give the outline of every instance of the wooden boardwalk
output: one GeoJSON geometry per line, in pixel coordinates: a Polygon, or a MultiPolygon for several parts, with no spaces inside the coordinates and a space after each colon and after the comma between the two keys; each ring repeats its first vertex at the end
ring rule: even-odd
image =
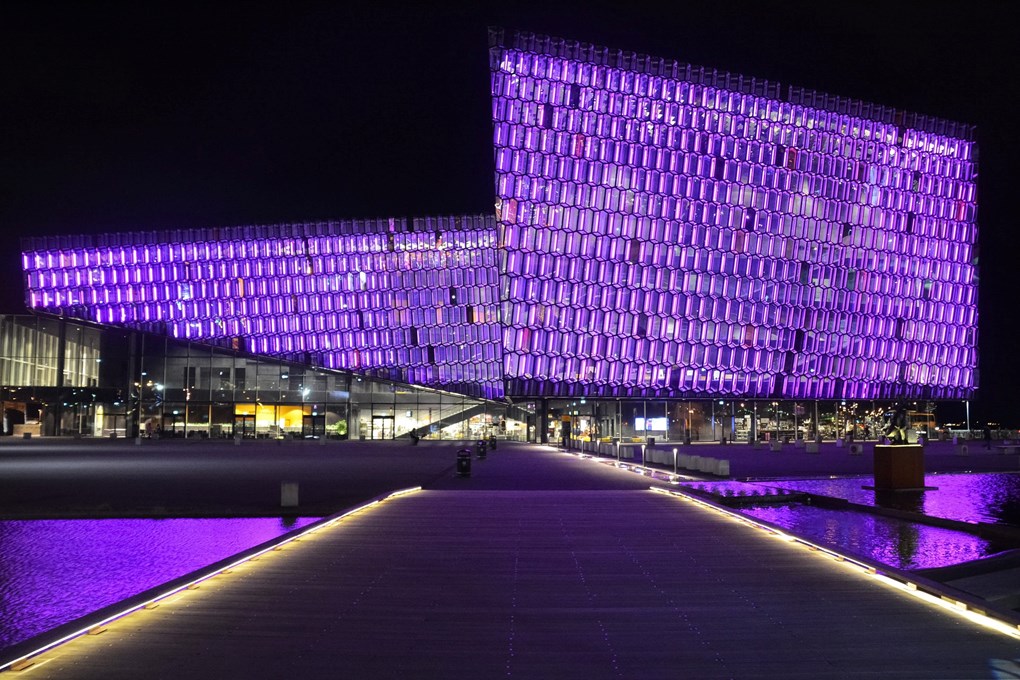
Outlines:
{"type": "MultiPolygon", "coordinates": [[[[103,634],[83,636],[43,654],[30,669],[4,673],[5,678],[142,678],[548,678],[593,680],[599,678],[924,678],[990,678],[1020,658],[1020,641],[975,625],[941,609],[901,594],[859,570],[678,499],[641,489],[485,489],[452,480],[447,485],[396,498],[181,593],[154,609],[140,611],[111,624],[103,634]]],[[[493,472],[513,462],[510,455],[475,464],[493,472]]],[[[582,465],[557,459],[549,465],[582,465]]]]}

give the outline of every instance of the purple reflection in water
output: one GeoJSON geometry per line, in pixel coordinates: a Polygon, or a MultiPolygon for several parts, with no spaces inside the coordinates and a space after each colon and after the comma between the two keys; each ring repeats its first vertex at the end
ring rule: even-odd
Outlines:
{"type": "Polygon", "coordinates": [[[79,617],[311,523],[317,519],[242,518],[238,519],[170,519],[64,520],[0,521],[0,650],[79,617]]]}
{"type": "Polygon", "coordinates": [[[926,476],[924,484],[937,489],[920,492],[879,492],[861,488],[874,483],[871,477],[851,477],[831,479],[779,481],[769,482],[773,486],[844,499],[857,504],[893,508],[921,513],[926,515],[961,521],[1020,525],[1020,473],[981,473],[977,474],[943,474],[926,476]]]}
{"type": "Polygon", "coordinates": [[[761,507],[742,509],[742,513],[787,529],[797,534],[834,548],[870,558],[893,567],[904,569],[917,569],[952,565],[980,558],[998,552],[1001,548],[971,534],[847,510],[831,510],[801,505],[777,507],[761,507]]]}

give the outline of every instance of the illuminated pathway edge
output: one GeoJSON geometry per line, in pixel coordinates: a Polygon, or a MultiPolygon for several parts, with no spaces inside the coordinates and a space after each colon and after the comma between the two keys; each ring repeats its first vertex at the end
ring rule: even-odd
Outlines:
{"type": "MultiPolygon", "coordinates": [[[[819,556],[857,567],[867,574],[897,590],[922,600],[945,608],[965,619],[1020,640],[1020,613],[1008,611],[995,611],[994,607],[980,599],[938,582],[858,555],[852,555],[809,539],[787,529],[749,516],[679,489],[669,489],[652,485],[651,491],[678,498],[708,510],[716,512],[782,540],[801,545],[819,556]]],[[[560,451],[567,455],[609,466],[673,484],[683,480],[696,482],[695,478],[633,463],[622,462],[571,451],[560,451]]]]}
{"type": "Polygon", "coordinates": [[[347,518],[370,509],[388,500],[419,491],[422,487],[413,487],[386,494],[359,505],[278,537],[213,564],[82,617],[76,620],[12,646],[0,658],[0,671],[23,671],[33,667],[44,653],[84,635],[97,635],[107,631],[109,625],[137,612],[154,609],[187,590],[196,590],[213,577],[231,573],[236,568],[258,560],[265,554],[282,550],[289,543],[299,541],[337,525],[347,518]]]}

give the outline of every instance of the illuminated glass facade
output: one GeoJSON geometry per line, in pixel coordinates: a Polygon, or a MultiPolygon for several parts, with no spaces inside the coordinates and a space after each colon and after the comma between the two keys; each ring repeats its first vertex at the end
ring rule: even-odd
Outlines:
{"type": "Polygon", "coordinates": [[[971,128],[842,99],[658,59],[541,36],[492,32],[491,63],[498,218],[502,251],[505,370],[511,394],[686,396],[727,395],[803,398],[969,397],[976,383],[976,150],[971,128]]]}
{"type": "Polygon", "coordinates": [[[490,47],[496,206],[492,216],[312,223],[152,233],[26,239],[23,258],[30,309],[313,366],[491,399],[541,397],[843,399],[969,399],[977,385],[976,146],[968,126],[660,59],[545,37],[492,30],[490,47]]]}
{"type": "Polygon", "coordinates": [[[503,397],[494,221],[490,215],[412,220],[373,220],[38,239],[23,256],[30,309],[143,330],[178,339],[211,342],[256,355],[278,357],[321,367],[485,397],[503,397]]]}
{"type": "Polygon", "coordinates": [[[304,362],[258,356],[212,345],[43,315],[0,315],[0,435],[73,435],[97,437],[142,436],[172,438],[311,438],[386,440],[407,437],[413,428],[421,436],[436,439],[475,439],[495,433],[502,437],[518,439],[525,437],[527,413],[519,408],[451,392],[414,386],[378,378],[364,378],[351,372],[314,367],[304,362]]]}

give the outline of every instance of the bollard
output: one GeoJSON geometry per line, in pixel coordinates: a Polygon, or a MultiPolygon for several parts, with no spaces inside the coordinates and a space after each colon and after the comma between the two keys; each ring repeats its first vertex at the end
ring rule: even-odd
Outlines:
{"type": "Polygon", "coordinates": [[[458,476],[467,477],[471,476],[471,463],[472,453],[470,449],[465,448],[459,450],[457,453],[456,470],[458,476]]]}
{"type": "Polygon", "coordinates": [[[281,482],[281,507],[297,507],[299,503],[299,482],[281,482]]]}

